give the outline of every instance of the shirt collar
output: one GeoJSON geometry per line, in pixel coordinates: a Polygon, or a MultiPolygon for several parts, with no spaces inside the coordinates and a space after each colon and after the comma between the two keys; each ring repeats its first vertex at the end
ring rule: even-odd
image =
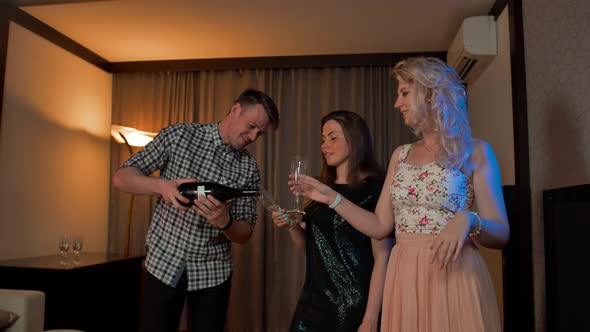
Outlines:
{"type": "Polygon", "coordinates": [[[219,129],[219,122],[215,124],[212,124],[210,128],[211,129],[210,131],[212,135],[213,143],[216,148],[220,146],[226,145],[223,141],[220,134],[219,129]]]}
{"type": "Polygon", "coordinates": [[[240,151],[234,149],[229,145],[224,143],[221,137],[219,130],[219,123],[221,122],[217,122],[210,127],[211,128],[211,132],[213,143],[216,149],[222,151],[236,154],[240,154],[240,151]]]}

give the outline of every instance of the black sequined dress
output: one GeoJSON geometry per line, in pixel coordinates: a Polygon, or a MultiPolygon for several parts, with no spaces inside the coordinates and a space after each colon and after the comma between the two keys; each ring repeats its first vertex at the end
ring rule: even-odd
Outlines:
{"type": "MultiPolygon", "coordinates": [[[[306,209],[304,220],[306,224],[306,279],[291,324],[291,331],[356,331],[361,323],[365,312],[369,292],[370,280],[374,261],[372,252],[371,239],[358,231],[325,204],[315,203],[306,209]]],[[[383,177],[368,177],[363,184],[354,187],[347,185],[335,184],[331,187],[348,199],[367,210],[374,211],[383,185],[383,177]]]]}

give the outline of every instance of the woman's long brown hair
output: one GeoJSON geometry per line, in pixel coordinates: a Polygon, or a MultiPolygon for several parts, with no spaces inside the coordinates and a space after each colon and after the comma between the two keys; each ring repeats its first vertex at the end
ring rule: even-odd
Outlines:
{"type": "MultiPolygon", "coordinates": [[[[322,129],[326,122],[333,120],[339,123],[342,128],[345,138],[349,148],[349,154],[348,159],[349,169],[347,181],[349,185],[356,186],[364,181],[363,176],[383,176],[383,170],[374,157],[371,134],[365,121],[359,114],[346,110],[336,110],[324,116],[321,121],[322,129]]],[[[336,168],[328,165],[324,157],[319,180],[323,183],[329,185],[333,185],[336,178],[336,168]]]]}

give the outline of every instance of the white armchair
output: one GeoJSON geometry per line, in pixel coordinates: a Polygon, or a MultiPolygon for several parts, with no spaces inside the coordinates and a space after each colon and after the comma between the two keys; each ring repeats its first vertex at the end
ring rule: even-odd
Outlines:
{"type": "MultiPolygon", "coordinates": [[[[0,308],[18,315],[19,317],[15,322],[2,332],[42,332],[44,327],[45,303],[45,295],[42,291],[30,290],[0,289],[0,308]]],[[[48,332],[83,332],[76,330],[49,330],[48,332]]]]}
{"type": "Polygon", "coordinates": [[[22,290],[0,289],[0,308],[17,314],[20,317],[4,332],[38,332],[43,331],[44,324],[45,302],[45,295],[43,292],[32,290],[22,290]]]}

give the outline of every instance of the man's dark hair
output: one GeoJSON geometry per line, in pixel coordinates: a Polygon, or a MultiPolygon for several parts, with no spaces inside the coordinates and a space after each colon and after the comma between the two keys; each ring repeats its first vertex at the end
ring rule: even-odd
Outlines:
{"type": "Polygon", "coordinates": [[[246,89],[237,98],[234,103],[239,103],[242,107],[249,106],[253,106],[259,104],[263,106],[267,116],[273,129],[277,129],[279,126],[279,113],[276,105],[272,98],[263,92],[255,89],[246,89]]]}

